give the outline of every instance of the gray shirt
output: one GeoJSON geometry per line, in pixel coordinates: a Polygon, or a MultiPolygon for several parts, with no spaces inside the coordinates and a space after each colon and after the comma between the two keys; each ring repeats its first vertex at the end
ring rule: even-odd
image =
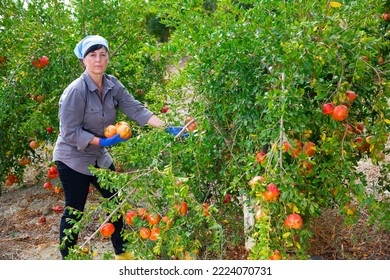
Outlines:
{"type": "Polygon", "coordinates": [[[88,168],[90,165],[108,168],[112,163],[112,159],[105,148],[88,144],[95,137],[104,137],[104,128],[111,124],[115,124],[116,120],[117,109],[119,109],[125,114],[139,125],[144,126],[153,114],[129,93],[126,89],[115,77],[105,74],[103,77],[103,97],[101,102],[98,93],[98,89],[86,70],[80,77],[72,82],[64,91],[59,100],[59,115],[60,124],[59,135],[56,142],[53,154],[53,161],[61,161],[74,170],[87,175],[91,175],[88,168]]]}

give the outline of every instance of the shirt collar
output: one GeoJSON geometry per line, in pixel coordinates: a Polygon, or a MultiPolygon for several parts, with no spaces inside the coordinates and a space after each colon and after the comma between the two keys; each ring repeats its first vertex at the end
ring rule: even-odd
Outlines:
{"type": "MultiPolygon", "coordinates": [[[[94,91],[98,90],[97,86],[92,79],[86,70],[85,70],[82,76],[83,76],[84,79],[90,92],[94,92],[94,91]]],[[[106,74],[104,74],[103,77],[103,94],[107,93],[106,92],[114,87],[114,83],[112,82],[108,79],[106,74]]]]}

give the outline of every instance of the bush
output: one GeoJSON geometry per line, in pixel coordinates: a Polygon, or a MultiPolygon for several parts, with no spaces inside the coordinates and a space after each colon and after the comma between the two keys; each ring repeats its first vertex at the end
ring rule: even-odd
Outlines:
{"type": "MultiPolygon", "coordinates": [[[[131,140],[112,149],[118,172],[93,170],[104,187],[117,189],[120,208],[111,201],[98,206],[114,218],[124,217],[128,211],[142,207],[173,219],[173,224],[155,241],[141,240],[138,231],[148,223],[138,217],[133,224],[128,226],[124,234],[137,258],[144,259],[189,258],[222,258],[221,250],[229,242],[244,244],[243,239],[253,238],[255,244],[248,256],[252,259],[269,259],[277,250],[283,259],[306,259],[312,230],[307,226],[312,218],[320,215],[323,209],[335,208],[347,216],[347,222],[356,223],[363,208],[375,222],[388,230],[388,198],[377,199],[389,189],[389,165],[384,160],[389,129],[388,38],[388,22],[380,16],[389,9],[387,1],[324,2],[316,5],[303,1],[288,3],[276,1],[193,1],[182,3],[175,1],[156,1],[145,3],[134,1],[99,1],[92,3],[73,1],[70,9],[31,3],[27,10],[9,0],[9,11],[1,20],[5,59],[0,65],[5,82],[0,85],[1,111],[1,177],[14,172],[21,178],[24,169],[15,162],[25,156],[36,158],[36,152],[27,146],[32,137],[39,142],[52,143],[56,134],[48,134],[44,127],[57,127],[56,106],[63,88],[81,73],[71,51],[79,38],[88,33],[100,33],[112,43],[112,72],[142,101],[157,113],[167,103],[171,109],[163,118],[172,125],[183,126],[187,117],[196,118],[196,130],[190,132],[190,137],[177,139],[163,132],[137,127],[131,140]],[[381,168],[382,176],[374,194],[366,191],[368,185],[365,175],[356,169],[360,160],[370,160],[381,168]],[[245,203],[254,210],[256,221],[247,236],[243,236],[242,207],[245,203]],[[347,106],[347,114],[338,120],[322,112],[325,103],[347,106]],[[160,39],[150,30],[150,15],[171,32],[160,39]],[[40,70],[31,66],[31,61],[43,55],[49,56],[50,64],[40,70]],[[269,202],[264,195],[270,183],[275,184],[280,194],[269,202]],[[185,59],[189,61],[172,73],[166,73],[166,67],[185,59]],[[297,223],[285,222],[289,214],[299,214],[303,222],[302,228],[297,223]],[[180,215],[175,206],[184,201],[189,205],[187,215],[180,215]],[[252,179],[261,175],[265,181],[253,183],[252,179]],[[222,203],[227,193],[233,198],[229,203],[222,203]],[[27,19],[33,23],[34,30],[23,24],[27,19]],[[209,207],[209,216],[204,216],[204,207],[209,207]],[[356,99],[349,97],[346,92],[355,93],[356,99]],[[97,20],[97,16],[106,15],[103,20],[97,20]],[[62,15],[57,18],[51,17],[52,13],[62,15]],[[44,101],[36,101],[42,94],[44,101]],[[81,36],[73,34],[78,29],[81,36]]],[[[89,221],[87,212],[81,223],[89,221]]]]}

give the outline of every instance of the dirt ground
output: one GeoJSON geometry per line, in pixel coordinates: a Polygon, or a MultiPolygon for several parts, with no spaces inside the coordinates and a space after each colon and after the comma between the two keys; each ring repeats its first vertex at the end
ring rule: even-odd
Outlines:
{"type": "MultiPolygon", "coordinates": [[[[60,214],[53,212],[53,207],[64,203],[63,193],[58,194],[43,188],[43,184],[31,184],[26,187],[9,187],[3,190],[3,194],[0,198],[0,260],[60,260],[60,254],[58,248],[59,224],[60,214]],[[47,221],[43,223],[38,222],[43,215],[47,221]]],[[[378,231],[373,227],[366,226],[364,217],[354,226],[348,226],[343,223],[343,216],[339,215],[336,210],[324,210],[323,215],[313,221],[314,236],[311,241],[310,255],[327,260],[343,260],[347,259],[358,260],[390,260],[390,232],[378,231]]],[[[97,236],[93,240],[93,245],[97,254],[93,259],[103,259],[103,255],[113,250],[110,242],[97,236]]],[[[224,250],[224,259],[231,260],[242,260],[247,258],[247,252],[241,247],[227,246],[224,250]]],[[[371,181],[377,180],[378,168],[366,162],[362,162],[359,167],[365,172],[371,181]]],[[[79,235],[82,240],[88,238],[98,226],[92,224],[79,235]]],[[[100,196],[92,191],[88,201],[92,201],[100,196]]],[[[389,161],[388,155],[385,160],[389,161]]]]}

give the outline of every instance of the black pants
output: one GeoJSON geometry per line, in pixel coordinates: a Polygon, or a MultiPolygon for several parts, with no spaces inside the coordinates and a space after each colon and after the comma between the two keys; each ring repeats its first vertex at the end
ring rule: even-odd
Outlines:
{"type": "MultiPolygon", "coordinates": [[[[73,227],[73,225],[67,221],[69,218],[78,221],[82,218],[70,213],[68,207],[76,209],[83,213],[87,198],[90,184],[94,185],[104,198],[108,198],[115,194],[108,190],[100,187],[96,177],[82,174],[72,169],[60,161],[56,161],[57,168],[59,173],[59,177],[64,191],[65,199],[65,209],[61,218],[60,225],[60,245],[66,235],[64,231],[73,227]]],[[[111,237],[111,241],[114,248],[115,254],[120,254],[124,252],[124,241],[121,234],[124,224],[123,219],[119,219],[113,223],[116,229],[111,237]]],[[[69,254],[69,248],[70,248],[77,244],[78,234],[74,232],[69,239],[65,243],[65,248],[61,247],[60,251],[63,259],[69,254]]],[[[113,163],[110,167],[111,170],[116,171],[113,163]]]]}

